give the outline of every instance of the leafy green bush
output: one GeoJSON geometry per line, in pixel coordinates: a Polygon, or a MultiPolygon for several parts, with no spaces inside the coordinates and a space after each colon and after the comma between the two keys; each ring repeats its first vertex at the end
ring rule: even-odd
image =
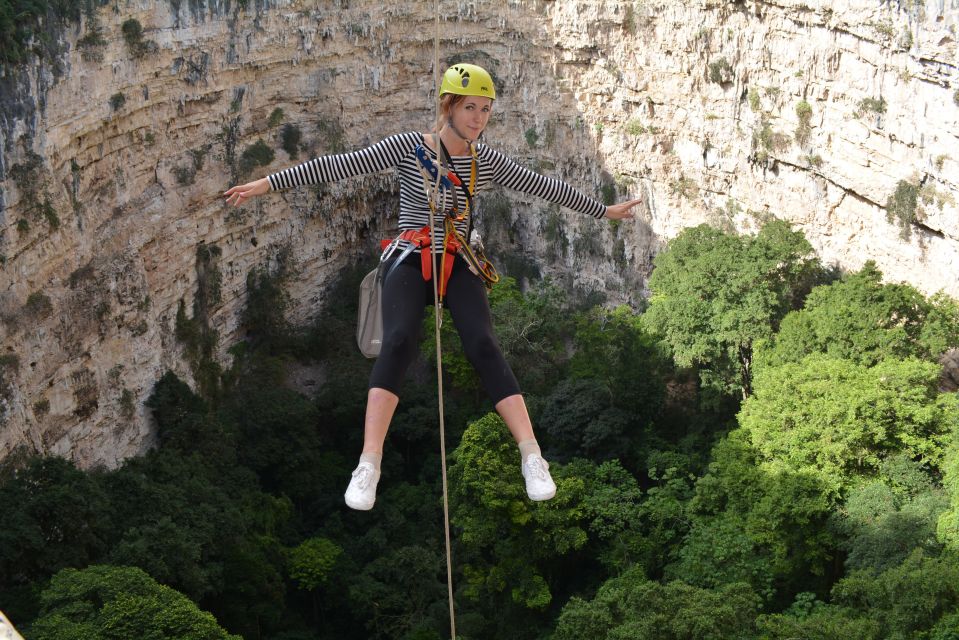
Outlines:
{"type": "Polygon", "coordinates": [[[804,100],[798,102],[795,108],[796,113],[799,120],[795,134],[796,141],[800,144],[805,144],[808,139],[811,132],[810,122],[812,115],[812,109],[808,102],[804,100]]]}
{"type": "Polygon", "coordinates": [[[128,49],[131,55],[135,59],[140,59],[151,53],[155,53],[158,49],[157,43],[151,40],[145,40],[143,36],[143,29],[141,24],[135,18],[130,18],[121,24],[121,31],[128,49]]]}
{"type": "Polygon", "coordinates": [[[55,575],[40,597],[43,604],[40,617],[30,626],[30,637],[39,640],[63,640],[82,637],[91,640],[107,640],[111,638],[134,638],[187,637],[197,640],[241,640],[240,636],[230,634],[220,627],[213,616],[200,610],[187,597],[171,588],[160,584],[139,568],[98,565],[81,570],[65,569],[55,575]]]}
{"type": "Polygon", "coordinates": [[[722,85],[730,83],[735,75],[732,66],[724,57],[721,57],[708,65],[708,74],[710,82],[722,85]]]}
{"type": "Polygon", "coordinates": [[[878,99],[874,98],[865,98],[860,101],[854,115],[858,118],[860,118],[870,113],[881,114],[886,113],[887,102],[880,96],[878,99]]]}
{"type": "Polygon", "coordinates": [[[241,155],[238,169],[241,176],[248,175],[255,167],[266,166],[273,162],[275,155],[272,149],[261,139],[255,143],[247,147],[241,155]]]}
{"type": "Polygon", "coordinates": [[[916,219],[916,214],[918,206],[919,187],[906,180],[900,180],[897,184],[895,191],[886,201],[887,221],[891,223],[896,222],[900,228],[900,237],[907,241],[910,237],[912,230],[912,224],[916,219]]]}
{"type": "Polygon", "coordinates": [[[299,151],[299,147],[302,137],[301,130],[296,125],[290,124],[285,124],[281,132],[281,146],[285,152],[289,155],[291,159],[296,159],[299,151]]]}

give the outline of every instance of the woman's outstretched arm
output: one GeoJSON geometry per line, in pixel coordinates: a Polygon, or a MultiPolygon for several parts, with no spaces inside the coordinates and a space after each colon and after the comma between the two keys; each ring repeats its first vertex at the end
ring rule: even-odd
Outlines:
{"type": "Polygon", "coordinates": [[[226,203],[235,206],[243,203],[253,197],[267,193],[271,188],[268,178],[261,178],[261,179],[241,185],[235,186],[231,188],[224,193],[226,197],[226,203]]]}

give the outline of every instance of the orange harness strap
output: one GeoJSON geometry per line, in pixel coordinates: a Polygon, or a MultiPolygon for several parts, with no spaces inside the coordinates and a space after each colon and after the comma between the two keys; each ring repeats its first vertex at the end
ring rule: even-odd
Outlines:
{"type": "MultiPolygon", "coordinates": [[[[415,244],[421,251],[421,270],[424,281],[429,281],[432,276],[432,264],[430,247],[431,243],[429,225],[417,230],[405,230],[396,238],[415,244]]],[[[444,253],[441,263],[442,276],[439,285],[439,294],[441,298],[445,296],[447,286],[455,260],[454,256],[461,249],[461,242],[448,236],[444,246],[444,253]],[[451,259],[446,259],[448,254],[451,259]]],[[[384,250],[394,240],[386,239],[381,241],[381,246],[384,250]]]]}

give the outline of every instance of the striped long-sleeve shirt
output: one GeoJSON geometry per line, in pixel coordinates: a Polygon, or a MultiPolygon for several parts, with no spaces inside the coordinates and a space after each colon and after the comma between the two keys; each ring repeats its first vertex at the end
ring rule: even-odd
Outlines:
{"type": "MultiPolygon", "coordinates": [[[[429,224],[429,205],[423,179],[415,153],[417,147],[422,145],[435,163],[437,155],[424,142],[424,135],[418,132],[408,132],[388,137],[369,147],[349,153],[323,156],[267,176],[273,190],[345,179],[398,167],[400,175],[400,203],[399,226],[400,230],[419,229],[429,224]]],[[[605,206],[559,180],[540,175],[518,164],[504,155],[479,142],[476,146],[478,162],[475,193],[493,183],[544,199],[548,201],[597,218],[602,218],[607,210],[605,206]]],[[[467,185],[470,175],[472,156],[452,156],[453,167],[467,185]]],[[[467,203],[463,189],[456,188],[457,205],[458,211],[464,211],[467,203]]],[[[465,235],[467,222],[456,223],[458,231],[465,235]]],[[[438,233],[442,234],[442,221],[438,216],[435,222],[438,233]]]]}

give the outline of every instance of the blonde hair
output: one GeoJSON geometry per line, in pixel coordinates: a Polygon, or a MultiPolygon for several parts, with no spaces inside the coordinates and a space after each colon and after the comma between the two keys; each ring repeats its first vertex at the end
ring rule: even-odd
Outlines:
{"type": "Polygon", "coordinates": [[[433,128],[433,132],[439,132],[449,120],[451,112],[454,106],[466,98],[467,96],[449,93],[445,93],[440,99],[439,110],[436,121],[433,128]]]}

